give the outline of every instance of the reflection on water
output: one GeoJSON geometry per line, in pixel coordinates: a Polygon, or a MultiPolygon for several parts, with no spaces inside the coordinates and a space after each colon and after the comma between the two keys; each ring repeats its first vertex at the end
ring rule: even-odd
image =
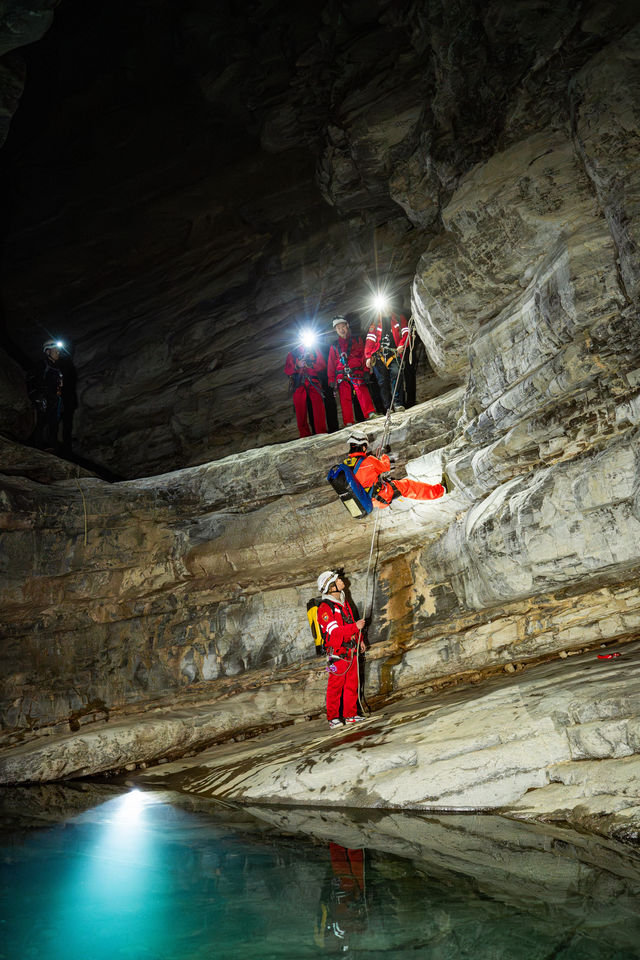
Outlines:
{"type": "Polygon", "coordinates": [[[443,960],[629,960],[640,957],[640,861],[616,845],[557,831],[553,833],[491,817],[427,817],[381,814],[355,822],[347,814],[308,810],[229,811],[183,796],[132,791],[118,796],[102,792],[84,794],[58,787],[54,792],[16,792],[9,829],[2,832],[0,957],[15,960],[193,960],[220,958],[300,958],[336,955],[371,958],[443,960]],[[31,815],[29,824],[15,818],[16,806],[31,815]]]}

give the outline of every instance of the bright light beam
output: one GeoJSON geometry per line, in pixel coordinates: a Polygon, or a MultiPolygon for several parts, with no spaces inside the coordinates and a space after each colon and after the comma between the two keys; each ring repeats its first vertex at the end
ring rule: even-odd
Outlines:
{"type": "Polygon", "coordinates": [[[389,301],[387,296],[381,292],[377,292],[372,299],[372,307],[379,313],[383,313],[387,311],[389,306],[389,301]]]}
{"type": "Polygon", "coordinates": [[[141,819],[143,810],[146,805],[146,799],[141,791],[137,789],[132,789],[120,799],[119,805],[114,817],[114,821],[123,825],[129,825],[138,823],[141,819]]]}
{"type": "Polygon", "coordinates": [[[308,329],[304,329],[306,330],[301,331],[300,340],[305,349],[309,349],[315,346],[317,341],[317,337],[315,331],[308,329]]]}

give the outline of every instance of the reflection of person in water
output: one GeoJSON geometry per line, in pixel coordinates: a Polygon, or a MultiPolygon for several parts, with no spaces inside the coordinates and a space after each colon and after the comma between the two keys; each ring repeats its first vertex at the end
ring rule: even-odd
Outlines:
{"type": "Polygon", "coordinates": [[[331,842],[329,846],[331,865],[331,872],[322,890],[319,921],[316,926],[315,943],[329,952],[346,952],[349,948],[349,942],[353,933],[362,932],[365,926],[366,912],[364,862],[364,851],[345,848],[338,844],[331,842]]]}

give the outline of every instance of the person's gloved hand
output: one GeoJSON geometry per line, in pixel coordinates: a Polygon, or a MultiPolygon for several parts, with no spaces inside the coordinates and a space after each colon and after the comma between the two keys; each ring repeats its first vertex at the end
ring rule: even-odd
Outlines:
{"type": "Polygon", "coordinates": [[[396,456],[392,453],[390,445],[387,444],[383,449],[383,453],[389,457],[390,462],[392,466],[396,464],[396,456]]]}

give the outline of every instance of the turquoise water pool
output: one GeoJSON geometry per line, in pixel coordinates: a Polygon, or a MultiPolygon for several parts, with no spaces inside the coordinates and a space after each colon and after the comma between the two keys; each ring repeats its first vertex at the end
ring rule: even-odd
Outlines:
{"type": "Polygon", "coordinates": [[[596,960],[629,960],[640,957],[640,864],[635,852],[569,834],[549,833],[495,818],[406,817],[390,814],[356,820],[344,813],[271,809],[255,816],[172,795],[129,791],[121,795],[60,790],[50,794],[21,792],[2,833],[2,905],[0,958],[49,960],[191,960],[209,958],[300,958],[324,956],[490,960],[596,960]]]}

